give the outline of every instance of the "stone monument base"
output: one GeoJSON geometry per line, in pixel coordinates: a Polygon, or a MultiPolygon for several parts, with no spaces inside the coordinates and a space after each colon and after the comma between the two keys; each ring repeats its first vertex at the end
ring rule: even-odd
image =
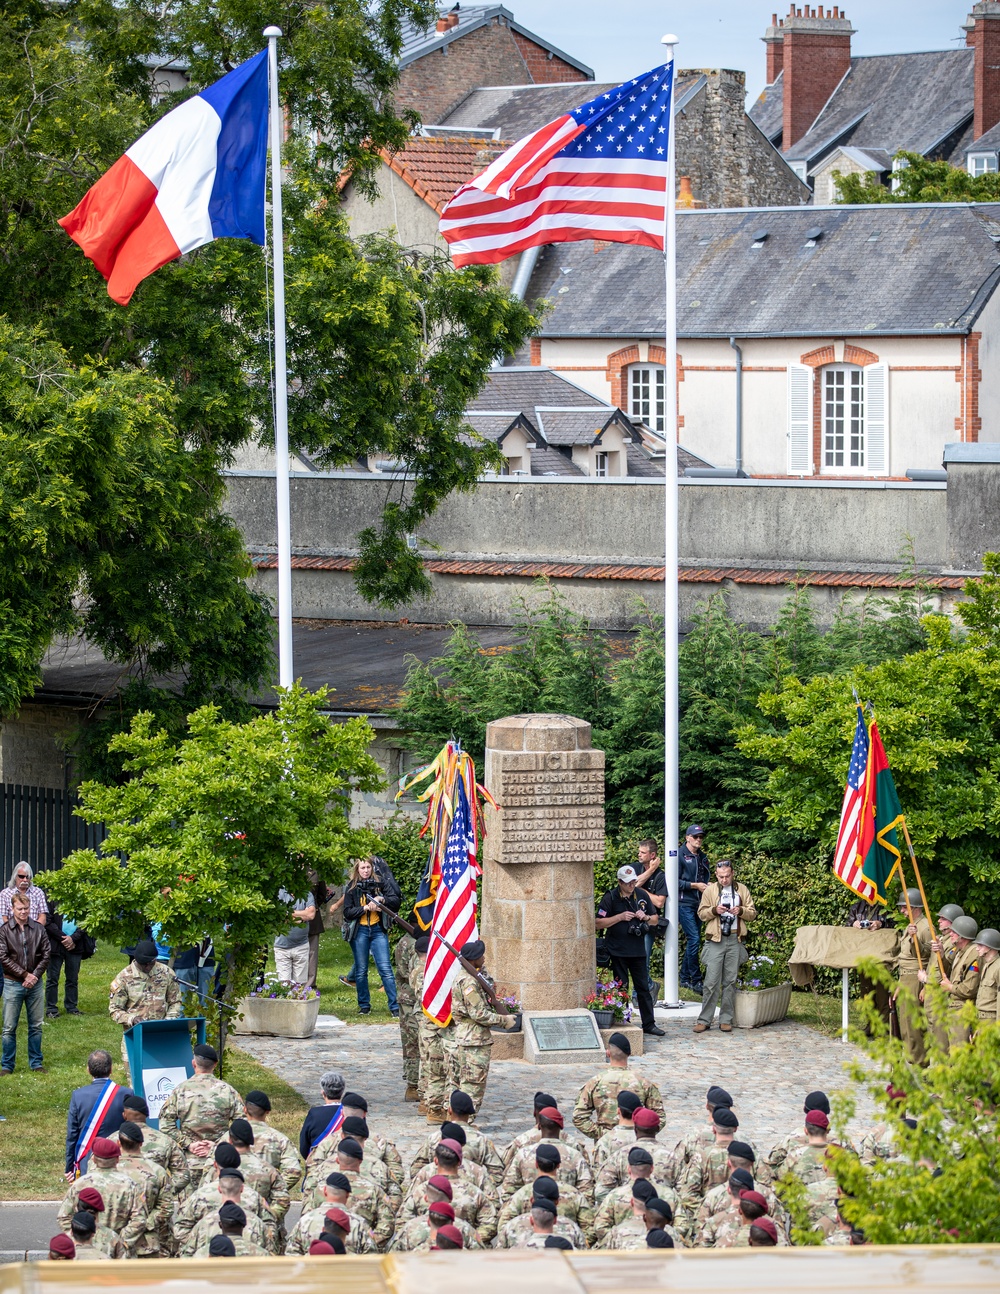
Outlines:
{"type": "MultiPolygon", "coordinates": [[[[493,1031],[493,1043],[491,1055],[491,1062],[514,1061],[521,1061],[525,1059],[524,1048],[524,1034],[523,1030],[514,1034],[500,1030],[493,1031]]],[[[636,1057],[644,1055],[644,1036],[640,1026],[632,1025],[620,1025],[600,1030],[603,1043],[607,1045],[612,1033],[620,1032],[629,1040],[631,1047],[631,1056],[636,1057]]]]}

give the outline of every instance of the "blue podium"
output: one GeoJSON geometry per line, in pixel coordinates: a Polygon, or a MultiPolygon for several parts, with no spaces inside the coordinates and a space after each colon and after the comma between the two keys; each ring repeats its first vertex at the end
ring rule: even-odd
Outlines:
{"type": "Polygon", "coordinates": [[[182,1017],[177,1019],[154,1020],[138,1023],[125,1031],[124,1036],[134,1092],[145,1098],[149,1107],[149,1124],[158,1128],[160,1110],[173,1087],[193,1075],[193,1045],[191,1039],[191,1026],[196,1026],[198,1045],[206,1041],[206,1021],[204,1017],[182,1017]]]}

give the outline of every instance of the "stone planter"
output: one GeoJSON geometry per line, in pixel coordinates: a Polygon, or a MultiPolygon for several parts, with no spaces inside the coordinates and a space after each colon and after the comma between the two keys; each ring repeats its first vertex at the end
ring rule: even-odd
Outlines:
{"type": "Polygon", "coordinates": [[[614,1023],[614,1010],[595,1010],[593,1013],[597,1025],[599,1029],[606,1029],[612,1027],[614,1023]]]}
{"type": "Polygon", "coordinates": [[[320,1005],[319,996],[307,1001],[247,997],[241,1000],[239,1007],[244,1019],[235,1022],[232,1032],[236,1034],[255,1034],[294,1038],[308,1038],[314,1033],[320,1005]]]}
{"type": "Polygon", "coordinates": [[[774,987],[752,991],[737,990],[735,995],[734,1024],[737,1028],[750,1029],[777,1022],[785,1018],[789,1009],[792,985],[789,981],[774,987]]]}

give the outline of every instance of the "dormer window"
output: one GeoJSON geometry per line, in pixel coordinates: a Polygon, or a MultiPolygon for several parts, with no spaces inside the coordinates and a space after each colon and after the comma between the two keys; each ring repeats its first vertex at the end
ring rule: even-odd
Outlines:
{"type": "Polygon", "coordinates": [[[595,464],[594,477],[605,478],[609,476],[609,456],[608,452],[598,450],[595,454],[595,464]]]}
{"type": "Polygon", "coordinates": [[[631,366],[629,373],[629,412],[632,417],[639,419],[652,430],[664,431],[665,420],[664,368],[647,364],[640,364],[631,366]]]}
{"type": "Polygon", "coordinates": [[[980,153],[978,154],[970,154],[968,158],[968,170],[970,175],[976,177],[998,172],[998,158],[996,153],[980,153]]]}

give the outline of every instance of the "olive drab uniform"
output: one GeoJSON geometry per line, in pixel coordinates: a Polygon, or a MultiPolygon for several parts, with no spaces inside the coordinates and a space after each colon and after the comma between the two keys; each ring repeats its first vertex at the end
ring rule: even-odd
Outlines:
{"type": "Polygon", "coordinates": [[[976,999],[977,1016],[980,1022],[997,1022],[1000,1018],[1000,954],[982,967],[976,999]]]}
{"type": "Polygon", "coordinates": [[[617,1096],[624,1091],[629,1091],[639,1098],[645,1107],[653,1110],[659,1115],[662,1125],[665,1119],[663,1102],[658,1087],[632,1070],[609,1067],[587,1082],[579,1093],[572,1116],[573,1125],[586,1136],[596,1141],[606,1132],[618,1126],[617,1096]]]}
{"type": "Polygon", "coordinates": [[[958,1017],[967,1002],[976,1002],[980,981],[979,951],[974,941],[960,951],[956,951],[949,973],[949,980],[952,986],[947,997],[948,1018],[946,1022],[948,1048],[954,1048],[968,1041],[969,1033],[967,1024],[958,1017]]]}
{"type": "Polygon", "coordinates": [[[196,1190],[201,1184],[205,1175],[214,1165],[213,1155],[199,1156],[190,1151],[191,1144],[198,1141],[218,1142],[236,1119],[245,1118],[245,1110],[241,1096],[232,1086],[211,1074],[203,1073],[184,1080],[171,1090],[161,1108],[159,1119],[160,1130],[173,1139],[185,1154],[191,1187],[196,1190]]]}
{"type": "Polygon", "coordinates": [[[395,947],[395,959],[399,1022],[402,1049],[403,1077],[408,1087],[419,1089],[419,1014],[422,1014],[411,983],[411,974],[414,962],[421,960],[416,952],[414,938],[405,932],[395,947]]]}
{"type": "MultiPolygon", "coordinates": [[[[172,970],[156,961],[147,974],[133,961],[113,979],[109,992],[109,1012],[113,1020],[127,1029],[145,1021],[181,1018],[183,1014],[180,986],[172,970]]],[[[131,1083],[131,1078],[124,1035],[121,1044],[121,1054],[127,1077],[127,1082],[131,1083]]]]}
{"type": "Polygon", "coordinates": [[[929,925],[925,916],[920,915],[915,922],[916,934],[912,936],[903,931],[900,938],[900,950],[898,960],[898,988],[906,990],[912,995],[912,1000],[904,1001],[901,995],[896,1002],[900,1030],[909,1062],[922,1065],[926,1057],[924,1036],[925,1020],[918,998],[921,985],[917,977],[920,966],[917,955],[918,947],[923,966],[926,970],[931,954],[931,934],[929,925]]]}
{"type": "Polygon", "coordinates": [[[477,1113],[482,1103],[488,1076],[493,1041],[490,1026],[503,1025],[505,1017],[489,1007],[484,990],[476,978],[464,969],[460,969],[451,987],[452,1029],[443,1041],[449,1090],[461,1090],[471,1098],[477,1113]]]}
{"type": "Polygon", "coordinates": [[[446,1115],[448,1095],[444,1040],[452,1026],[442,1027],[429,1018],[422,1009],[424,962],[418,956],[414,958],[410,974],[410,984],[414,993],[418,1023],[419,1067],[418,1093],[428,1112],[435,1115],[446,1115]]]}

